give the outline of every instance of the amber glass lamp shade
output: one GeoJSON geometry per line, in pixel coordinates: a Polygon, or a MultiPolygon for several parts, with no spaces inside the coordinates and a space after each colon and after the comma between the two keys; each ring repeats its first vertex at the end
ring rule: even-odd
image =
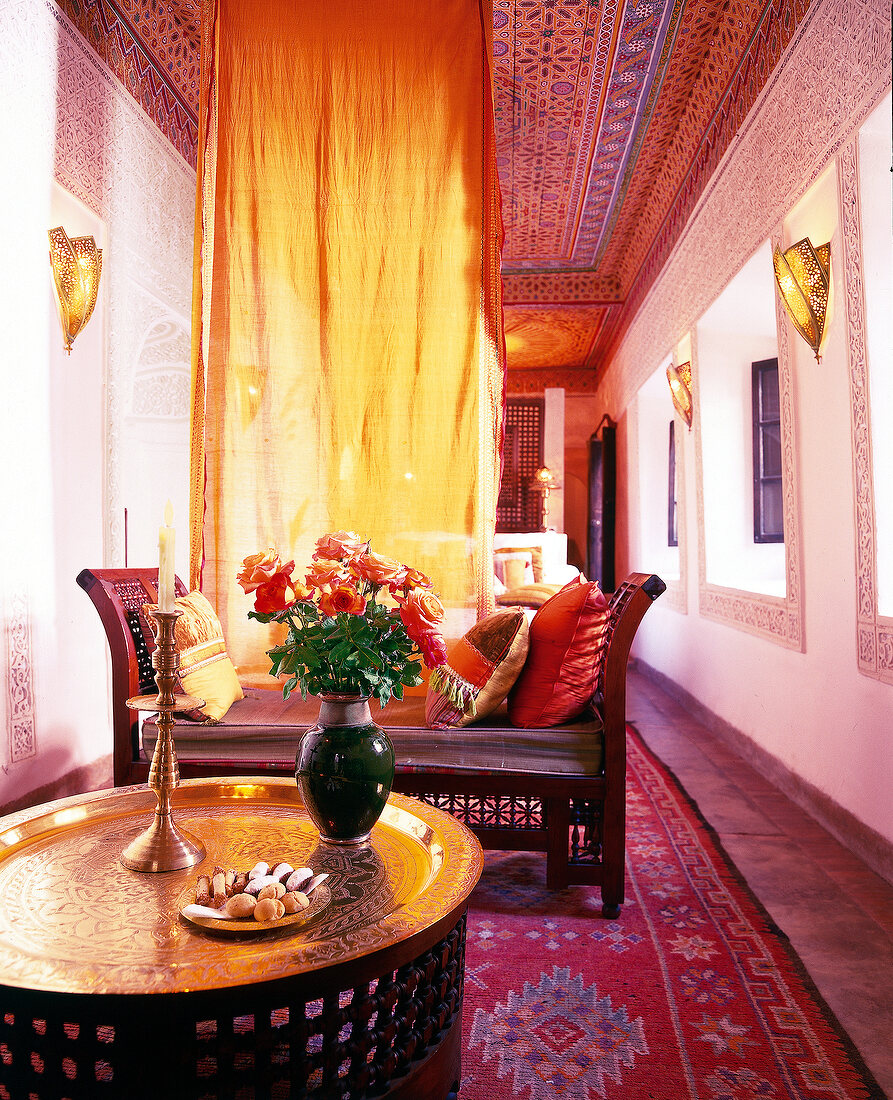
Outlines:
{"type": "Polygon", "coordinates": [[[549,494],[560,487],[559,483],[550,469],[544,466],[536,470],[529,480],[533,491],[541,494],[543,499],[542,525],[540,530],[545,531],[550,530],[549,523],[549,494]]]}
{"type": "Polygon", "coordinates": [[[74,340],[85,326],[91,315],[95,306],[102,267],[102,251],[96,247],[95,239],[89,236],[69,238],[61,226],[48,231],[50,247],[50,261],[53,275],[58,311],[63,332],[65,351],[70,354],[74,340]]]}
{"type": "Polygon", "coordinates": [[[548,467],[540,467],[533,475],[531,479],[531,483],[536,490],[547,493],[560,487],[552,472],[548,467]]]}
{"type": "Polygon", "coordinates": [[[676,367],[671,363],[667,368],[667,376],[674,406],[676,410],[690,430],[692,425],[693,409],[691,363],[687,362],[676,367]]]}
{"type": "Polygon", "coordinates": [[[822,340],[827,313],[830,285],[830,242],[814,248],[808,237],[804,238],[783,252],[776,247],[773,254],[773,262],[776,281],[786,310],[792,322],[811,348],[818,362],[820,362],[819,348],[822,340]]]}

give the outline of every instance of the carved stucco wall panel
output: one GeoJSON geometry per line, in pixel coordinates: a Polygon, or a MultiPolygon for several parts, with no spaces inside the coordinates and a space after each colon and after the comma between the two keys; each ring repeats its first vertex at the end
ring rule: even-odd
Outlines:
{"type": "MultiPolygon", "coordinates": [[[[816,0],[783,60],[765,88],[699,202],[662,275],[641,308],[598,390],[607,411],[617,418],[659,363],[687,333],[765,239],[779,239],[782,220],[839,153],[851,145],[855,132],[890,86],[891,68],[889,10],[878,0],[816,0]]],[[[695,455],[697,478],[699,607],[701,614],[798,650],[804,645],[799,512],[788,323],[779,323],[779,368],[783,407],[784,504],[787,596],[785,600],[708,585],[706,579],[700,439],[696,396],[695,455]]],[[[859,564],[859,651],[862,670],[880,654],[882,638],[893,651],[893,623],[873,621],[864,608],[877,606],[866,565],[859,564]]],[[[856,505],[860,562],[868,562],[874,538],[872,512],[864,500],[856,505]]],[[[856,483],[871,492],[870,472],[864,470],[865,442],[860,438],[855,449],[856,483]]],[[[848,324],[852,338],[853,318],[850,258],[844,252],[848,324]]],[[[858,247],[858,225],[849,232],[852,247],[858,247]]],[[[693,347],[695,386],[698,373],[693,347]]]]}
{"type": "Polygon", "coordinates": [[[189,413],[190,381],[190,334],[182,318],[170,316],[154,321],[144,334],[133,377],[129,408],[130,416],[154,419],[185,419],[189,413]]]}
{"type": "Polygon", "coordinates": [[[7,600],[5,610],[5,638],[7,667],[6,700],[8,747],[8,759],[12,763],[34,756],[37,750],[35,723],[35,706],[32,659],[30,601],[25,593],[14,592],[7,600]]]}
{"type": "MultiPolygon", "coordinates": [[[[123,565],[123,513],[120,477],[122,430],[138,355],[146,331],[159,316],[175,317],[188,333],[191,304],[191,275],[195,173],[163,137],[51,0],[10,0],[5,5],[0,57],[6,79],[25,88],[36,56],[55,61],[56,98],[29,105],[29,125],[14,125],[14,142],[30,144],[28,163],[38,163],[45,155],[59,185],[92,210],[107,226],[101,293],[106,307],[104,526],[104,565],[123,565]]],[[[31,607],[28,594],[7,586],[3,601],[7,759],[13,764],[38,752],[31,607]]],[[[182,375],[181,350],[170,347],[171,355],[176,351],[175,373],[182,375]]]]}
{"type": "MultiPolygon", "coordinates": [[[[128,412],[139,357],[147,330],[162,317],[171,316],[188,332],[191,307],[192,246],[194,227],[195,172],[163,137],[51,0],[42,0],[59,24],[59,67],[57,107],[55,173],[58,183],[80,198],[108,224],[108,240],[104,261],[107,327],[105,509],[106,531],[105,566],[124,564],[124,531],[121,475],[124,419],[128,412]]],[[[170,353],[181,354],[171,344],[170,353]]]]}
{"type": "Polygon", "coordinates": [[[879,0],[815,0],[784,58],[769,81],[702,196],[657,284],[646,298],[598,392],[610,414],[619,415],[660,362],[685,335],[787,213],[807,191],[889,88],[891,69],[888,6],[879,0]]]}
{"type": "Polygon", "coordinates": [[[877,565],[877,544],[874,503],[874,475],[871,438],[869,369],[866,332],[859,182],[858,137],[844,146],[837,158],[837,172],[846,320],[849,338],[847,342],[851,414],[856,546],[857,640],[858,666],[862,673],[893,683],[893,621],[878,614],[877,565]]]}

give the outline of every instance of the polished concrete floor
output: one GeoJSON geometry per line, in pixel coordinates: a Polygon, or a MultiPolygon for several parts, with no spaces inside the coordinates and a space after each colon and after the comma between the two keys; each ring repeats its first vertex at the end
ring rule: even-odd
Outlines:
{"type": "Polygon", "coordinates": [[[888,1096],[893,1098],[893,887],[869,868],[643,673],[631,668],[628,680],[627,715],[650,747],[676,775],[720,837],[721,843],[775,922],[789,938],[815,984],[888,1096]]]}

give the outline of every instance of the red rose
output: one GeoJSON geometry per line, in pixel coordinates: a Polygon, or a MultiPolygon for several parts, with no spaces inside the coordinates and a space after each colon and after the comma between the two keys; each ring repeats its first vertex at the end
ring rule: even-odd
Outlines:
{"type": "Polygon", "coordinates": [[[438,597],[428,589],[415,589],[399,602],[400,616],[410,637],[417,642],[420,635],[425,632],[438,629],[444,618],[444,608],[438,597]]]}
{"type": "Polygon", "coordinates": [[[405,577],[402,580],[402,586],[410,591],[419,588],[431,589],[432,585],[432,581],[423,573],[417,569],[413,568],[407,568],[405,577]]]}
{"type": "Polygon", "coordinates": [[[347,579],[340,561],[322,558],[312,562],[305,577],[306,583],[312,588],[320,588],[337,585],[344,583],[347,579]]]}
{"type": "Polygon", "coordinates": [[[269,580],[258,585],[255,591],[255,604],[254,609],[258,612],[269,613],[281,611],[293,601],[288,599],[286,594],[288,589],[292,587],[288,575],[284,572],[279,572],[269,580]]]}
{"type": "Polygon", "coordinates": [[[318,604],[320,609],[325,615],[333,616],[339,613],[358,615],[363,614],[366,604],[365,600],[355,587],[349,584],[342,584],[332,589],[324,591],[320,594],[318,604]]]}
{"type": "Polygon", "coordinates": [[[447,659],[447,649],[442,635],[433,629],[422,633],[418,638],[414,639],[422,655],[424,663],[429,669],[433,669],[445,663],[447,659]]]}

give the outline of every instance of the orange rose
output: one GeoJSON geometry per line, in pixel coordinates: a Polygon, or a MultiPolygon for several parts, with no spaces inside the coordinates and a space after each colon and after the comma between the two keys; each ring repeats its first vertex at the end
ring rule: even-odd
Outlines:
{"type": "Polygon", "coordinates": [[[358,615],[363,614],[366,605],[366,601],[356,588],[349,584],[341,584],[336,587],[322,592],[319,597],[318,604],[320,609],[325,615],[333,616],[339,613],[358,615]]]}
{"type": "Polygon", "coordinates": [[[356,532],[346,531],[339,531],[322,536],[318,541],[313,555],[314,559],[324,559],[341,561],[346,558],[352,558],[361,552],[368,544],[356,532]]]}
{"type": "Polygon", "coordinates": [[[320,558],[312,562],[305,577],[306,585],[316,589],[342,583],[347,580],[341,561],[320,558]]]}
{"type": "Polygon", "coordinates": [[[397,561],[367,550],[349,563],[349,571],[355,576],[376,585],[390,584],[401,578],[406,569],[397,561]]]}
{"type": "Polygon", "coordinates": [[[438,597],[431,591],[424,589],[416,589],[399,602],[399,613],[410,638],[418,644],[422,635],[431,631],[439,632],[439,627],[444,618],[444,608],[438,597]]]}
{"type": "Polygon", "coordinates": [[[289,575],[294,566],[293,560],[286,566],[282,566],[280,556],[274,548],[270,548],[266,551],[250,555],[244,559],[242,569],[236,579],[246,593],[250,593],[269,580],[279,572],[289,575]]]}
{"type": "Polygon", "coordinates": [[[299,581],[292,580],[290,583],[294,593],[294,597],[296,601],[301,601],[309,599],[312,594],[312,590],[308,587],[299,581]]]}
{"type": "Polygon", "coordinates": [[[423,573],[419,570],[414,568],[407,568],[406,574],[402,581],[402,587],[411,590],[419,588],[431,589],[432,585],[432,581],[423,573]]]}

